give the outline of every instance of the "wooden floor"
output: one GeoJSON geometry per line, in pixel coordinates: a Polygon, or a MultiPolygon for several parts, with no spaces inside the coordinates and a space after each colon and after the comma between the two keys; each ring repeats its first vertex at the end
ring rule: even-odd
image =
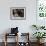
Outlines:
{"type": "MultiPolygon", "coordinates": [[[[10,44],[9,42],[7,46],[15,46],[15,42],[13,43],[11,42],[10,44]]],[[[30,42],[30,46],[37,46],[37,43],[32,42],[31,44],[30,42]]],[[[2,44],[0,41],[0,46],[4,46],[4,45],[3,41],[2,44]]],[[[40,46],[46,46],[46,43],[43,43],[45,44],[40,46]]],[[[25,45],[24,44],[24,46],[25,46],[25,45]]]]}

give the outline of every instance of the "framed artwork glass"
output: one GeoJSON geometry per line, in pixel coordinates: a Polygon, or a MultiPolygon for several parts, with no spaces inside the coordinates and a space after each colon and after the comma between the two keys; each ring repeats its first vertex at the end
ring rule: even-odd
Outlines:
{"type": "Polygon", "coordinates": [[[26,19],[26,8],[24,7],[11,7],[10,10],[10,19],[13,20],[22,20],[26,19]]]}

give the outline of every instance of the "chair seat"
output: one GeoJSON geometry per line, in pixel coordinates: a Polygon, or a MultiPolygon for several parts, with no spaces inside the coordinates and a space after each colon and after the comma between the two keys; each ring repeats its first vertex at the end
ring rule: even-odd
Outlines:
{"type": "Polygon", "coordinates": [[[5,34],[8,36],[17,36],[17,33],[13,34],[9,33],[5,34]]]}

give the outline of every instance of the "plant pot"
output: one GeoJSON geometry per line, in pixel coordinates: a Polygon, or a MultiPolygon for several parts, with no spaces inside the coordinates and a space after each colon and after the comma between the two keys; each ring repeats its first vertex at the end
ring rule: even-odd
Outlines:
{"type": "Polygon", "coordinates": [[[40,43],[40,39],[37,39],[37,43],[40,43]]]}
{"type": "Polygon", "coordinates": [[[36,41],[40,44],[43,43],[45,39],[39,39],[36,41]]]}
{"type": "Polygon", "coordinates": [[[44,40],[46,39],[40,39],[40,43],[44,43],[44,40]]]}

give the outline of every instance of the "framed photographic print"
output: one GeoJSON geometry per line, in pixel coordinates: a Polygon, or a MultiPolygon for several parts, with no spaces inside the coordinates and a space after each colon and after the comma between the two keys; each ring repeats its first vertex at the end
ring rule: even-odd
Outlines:
{"type": "Polygon", "coordinates": [[[24,7],[11,7],[10,10],[10,19],[13,20],[22,20],[26,19],[26,8],[24,7]]]}

